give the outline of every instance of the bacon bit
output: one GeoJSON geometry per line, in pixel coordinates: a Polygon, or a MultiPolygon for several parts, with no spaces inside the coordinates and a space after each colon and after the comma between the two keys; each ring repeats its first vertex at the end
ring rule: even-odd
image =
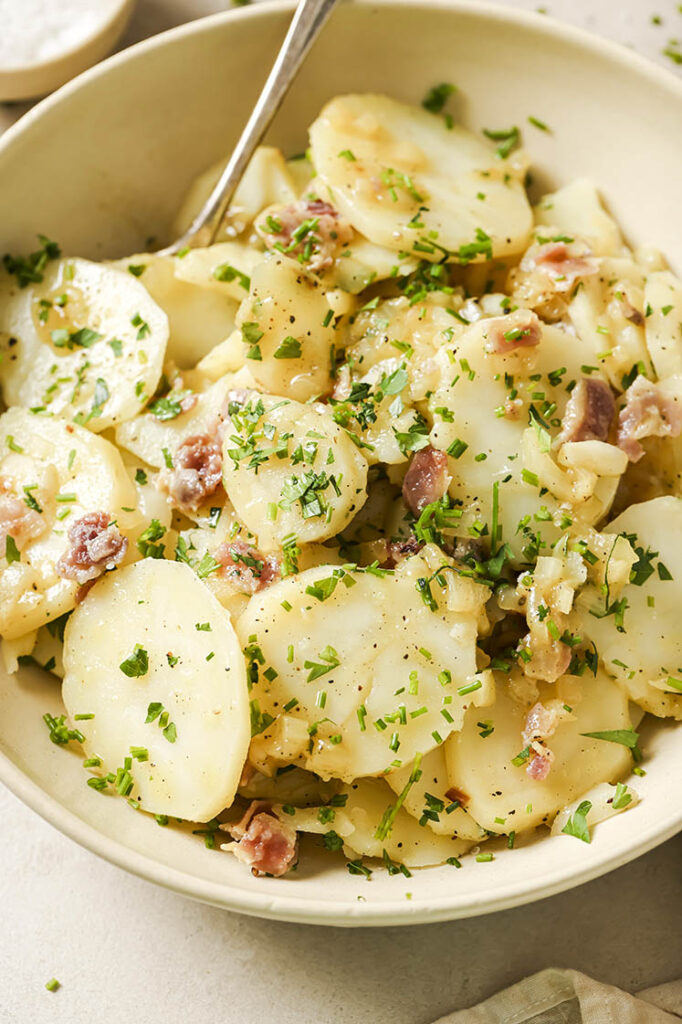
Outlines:
{"type": "Polygon", "coordinates": [[[28,508],[25,502],[15,494],[11,482],[6,478],[0,478],[0,556],[4,554],[6,539],[8,535],[12,537],[20,551],[29,543],[44,533],[47,528],[47,523],[42,515],[33,509],[28,508]]]}
{"type": "Polygon", "coordinates": [[[622,311],[624,318],[632,323],[636,326],[644,326],[645,322],[645,318],[643,313],[632,305],[628,300],[621,300],[622,311]]]}
{"type": "Polygon", "coordinates": [[[97,581],[96,579],[92,579],[78,587],[75,596],[75,602],[77,606],[82,602],[97,581]]]}
{"type": "Polygon", "coordinates": [[[537,781],[543,781],[549,774],[554,757],[553,753],[546,745],[547,740],[553,736],[560,722],[567,714],[556,700],[548,707],[538,701],[527,714],[522,735],[522,743],[532,751],[532,756],[526,768],[526,772],[529,777],[537,781]]]}
{"type": "Polygon", "coordinates": [[[599,378],[583,377],[572,391],[564,413],[562,429],[557,438],[557,443],[593,440],[607,441],[616,411],[615,400],[609,384],[599,378]]]}
{"type": "Polygon", "coordinates": [[[221,482],[222,474],[222,453],[218,441],[212,436],[204,434],[189,437],[179,445],[174,456],[174,469],[167,488],[171,497],[181,508],[196,509],[215,491],[221,482]]]}
{"type": "Polygon", "coordinates": [[[526,772],[529,777],[536,781],[542,781],[548,777],[553,759],[552,753],[549,749],[541,754],[535,754],[530,761],[526,768],[526,772]]]}
{"type": "Polygon", "coordinates": [[[280,577],[280,564],[274,555],[264,556],[258,549],[238,539],[220,545],[215,554],[216,559],[225,569],[224,575],[231,580],[241,592],[250,595],[262,590],[280,577]]]}
{"type": "Polygon", "coordinates": [[[682,410],[677,396],[666,392],[658,385],[639,375],[625,393],[626,403],[619,413],[618,428],[618,445],[626,454],[631,462],[637,462],[646,453],[639,440],[649,437],[678,437],[682,431],[682,410]]]}
{"type": "Polygon", "coordinates": [[[297,201],[273,212],[272,217],[282,227],[278,233],[261,229],[265,243],[270,248],[276,247],[290,255],[295,256],[313,272],[318,273],[331,266],[342,248],[348,245],[353,237],[353,230],[349,222],[344,219],[335,208],[325,201],[317,199],[310,201],[297,201]],[[293,237],[295,233],[306,221],[311,221],[311,229],[298,243],[293,237]]]}
{"type": "Polygon", "coordinates": [[[380,567],[393,569],[401,562],[407,558],[419,552],[424,545],[414,535],[410,535],[406,540],[398,541],[390,541],[387,545],[387,555],[380,567]]]}
{"type": "Polygon", "coordinates": [[[533,742],[538,741],[543,742],[554,735],[561,717],[555,707],[547,707],[538,701],[527,714],[522,735],[522,740],[525,746],[531,746],[533,742]]]}
{"type": "Polygon", "coordinates": [[[448,473],[448,460],[445,452],[427,446],[414,454],[404,479],[402,489],[403,498],[411,512],[415,515],[419,515],[427,505],[441,498],[445,493],[451,478],[448,473]]]}
{"type": "Polygon", "coordinates": [[[253,801],[240,821],[234,825],[225,826],[227,831],[236,839],[235,843],[229,844],[222,848],[230,851],[242,862],[249,865],[254,876],[270,875],[276,877],[280,877],[287,873],[296,863],[298,852],[298,840],[296,830],[271,813],[268,801],[253,801]]]}
{"type": "Polygon", "coordinates": [[[533,347],[539,345],[542,335],[541,324],[536,314],[530,310],[520,309],[504,316],[492,318],[482,321],[485,328],[486,350],[498,354],[511,352],[520,348],[533,347]]]}
{"type": "Polygon", "coordinates": [[[452,786],[445,793],[446,798],[452,802],[457,802],[464,808],[470,800],[470,796],[459,788],[452,786]]]}
{"type": "Polygon", "coordinates": [[[571,254],[565,242],[549,242],[536,249],[532,247],[526,255],[522,264],[523,269],[535,268],[553,279],[554,288],[558,291],[568,291],[578,279],[596,274],[598,270],[596,263],[591,259],[571,254]]]}
{"type": "Polygon", "coordinates": [[[234,839],[241,840],[246,834],[252,819],[259,811],[270,811],[272,805],[271,801],[265,800],[253,800],[249,804],[242,817],[238,821],[227,823],[221,826],[223,830],[228,832],[234,839]]]}
{"type": "Polygon", "coordinates": [[[120,532],[108,513],[100,512],[86,513],[69,527],[68,538],[72,546],[57,562],[57,570],[63,578],[73,580],[82,585],[95,580],[108,568],[120,563],[125,555],[129,542],[120,532]]]}

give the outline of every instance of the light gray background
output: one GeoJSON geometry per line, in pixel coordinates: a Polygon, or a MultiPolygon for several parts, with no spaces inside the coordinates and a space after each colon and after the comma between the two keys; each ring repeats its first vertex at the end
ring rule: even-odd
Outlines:
{"type": "MultiPolygon", "coordinates": [[[[452,1009],[466,1007],[546,965],[572,967],[632,991],[682,975],[682,836],[602,879],[532,906],[468,921],[397,929],[339,930],[259,921],[195,904],[121,872],[70,843],[0,787],[0,1023],[5,1024],[175,1024],[207,1020],[230,1024],[361,1024],[424,1024],[452,1009]],[[56,994],[46,991],[43,984],[55,975],[64,985],[56,994]]],[[[661,53],[670,39],[682,39],[682,15],[675,0],[547,0],[547,14],[613,37],[678,72],[682,71],[661,53]]],[[[229,6],[229,0],[139,0],[125,43],[229,6]]],[[[0,130],[15,120],[24,105],[0,106],[0,130]]],[[[510,5],[536,9],[534,0],[505,0],[510,5]]]]}

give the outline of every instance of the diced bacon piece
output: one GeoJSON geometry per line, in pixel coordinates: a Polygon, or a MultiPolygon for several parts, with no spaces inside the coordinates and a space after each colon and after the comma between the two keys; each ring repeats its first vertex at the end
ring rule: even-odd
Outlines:
{"type": "Polygon", "coordinates": [[[527,714],[522,735],[522,740],[525,746],[531,746],[533,742],[538,741],[544,742],[553,736],[561,719],[557,709],[553,706],[547,707],[538,701],[527,714]]]}
{"type": "Polygon", "coordinates": [[[554,735],[559,724],[569,713],[556,701],[552,701],[549,707],[538,701],[527,714],[522,737],[523,744],[530,749],[530,759],[526,769],[528,776],[537,781],[541,781],[548,777],[554,757],[553,753],[546,745],[547,741],[554,735]]]}
{"type": "Polygon", "coordinates": [[[536,781],[542,781],[547,778],[550,772],[552,762],[551,751],[547,750],[541,754],[535,754],[531,759],[526,769],[527,776],[536,781]]]}
{"type": "Polygon", "coordinates": [[[564,413],[562,429],[557,438],[558,443],[594,440],[607,441],[616,412],[615,399],[608,383],[598,378],[583,377],[572,391],[564,413]]]}
{"type": "Polygon", "coordinates": [[[220,446],[215,437],[207,434],[190,436],[177,447],[173,460],[174,467],[167,485],[170,496],[181,508],[196,509],[220,486],[222,475],[222,454],[220,446]]]}
{"type": "Polygon", "coordinates": [[[413,515],[419,515],[427,505],[441,498],[446,493],[450,478],[448,471],[448,460],[445,452],[427,446],[414,454],[404,479],[402,489],[403,498],[413,515]]]}
{"type": "Polygon", "coordinates": [[[296,831],[267,810],[260,809],[269,806],[265,801],[253,801],[241,821],[226,828],[237,841],[222,847],[233,853],[241,861],[250,866],[253,874],[258,876],[267,874],[276,877],[280,877],[287,873],[295,864],[298,856],[298,840],[296,831]]]}
{"type": "Polygon", "coordinates": [[[680,396],[640,375],[635,380],[625,393],[626,403],[619,413],[618,428],[618,445],[627,455],[630,462],[637,462],[646,453],[639,441],[648,437],[678,437],[682,430],[682,404],[680,396]]]}
{"type": "Polygon", "coordinates": [[[542,330],[540,321],[534,312],[524,309],[520,309],[500,317],[495,317],[482,321],[485,329],[486,347],[487,351],[499,354],[505,354],[521,348],[532,347],[539,345],[542,335],[542,330]]]}
{"type": "Polygon", "coordinates": [[[458,802],[463,807],[465,807],[471,798],[467,793],[455,786],[451,786],[445,793],[446,798],[452,802],[458,802]]]}
{"type": "Polygon", "coordinates": [[[341,251],[353,239],[353,230],[349,222],[344,219],[335,208],[325,201],[316,199],[311,201],[299,200],[273,212],[266,221],[263,236],[268,248],[277,247],[288,255],[297,257],[312,271],[318,273],[330,267],[341,251]]]}
{"type": "Polygon", "coordinates": [[[382,564],[381,568],[394,568],[401,562],[420,551],[424,545],[412,534],[407,539],[399,541],[390,541],[387,545],[387,556],[382,564]]]}
{"type": "Polygon", "coordinates": [[[29,508],[24,500],[16,495],[9,480],[0,477],[0,557],[5,554],[6,538],[10,535],[21,552],[30,542],[43,534],[47,527],[44,517],[34,509],[29,508]]]}
{"type": "Polygon", "coordinates": [[[543,243],[538,248],[532,247],[525,256],[522,265],[522,269],[536,269],[552,278],[554,288],[558,291],[568,291],[577,280],[598,273],[598,267],[595,261],[589,257],[573,255],[564,241],[543,243]]]}
{"type": "Polygon", "coordinates": [[[68,536],[70,547],[57,563],[57,569],[61,576],[83,585],[95,580],[107,569],[120,563],[125,555],[128,545],[128,539],[121,534],[108,513],[102,512],[86,513],[69,527],[68,536]]]}
{"type": "Polygon", "coordinates": [[[280,566],[276,557],[272,555],[265,556],[256,548],[239,539],[220,544],[215,555],[216,559],[224,568],[224,575],[231,580],[240,591],[250,595],[262,590],[280,577],[280,566]]]}
{"type": "Polygon", "coordinates": [[[635,325],[640,327],[645,325],[645,316],[640,310],[633,306],[631,302],[625,298],[620,301],[622,314],[624,318],[635,325]]]}
{"type": "Polygon", "coordinates": [[[241,840],[246,834],[251,821],[256,814],[261,811],[269,811],[271,808],[271,801],[265,800],[252,800],[239,820],[222,825],[221,828],[229,833],[231,837],[237,840],[241,840]]]}

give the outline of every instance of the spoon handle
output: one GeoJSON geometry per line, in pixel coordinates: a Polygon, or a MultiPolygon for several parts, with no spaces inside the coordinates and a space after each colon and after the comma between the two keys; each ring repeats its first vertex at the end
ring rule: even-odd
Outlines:
{"type": "Polygon", "coordinates": [[[224,214],[255,150],[261,141],[288,91],[304,59],[339,0],[300,0],[276,60],[250,117],[216,185],[205,203],[184,235],[161,252],[170,255],[187,246],[206,245],[213,242],[224,214]]]}

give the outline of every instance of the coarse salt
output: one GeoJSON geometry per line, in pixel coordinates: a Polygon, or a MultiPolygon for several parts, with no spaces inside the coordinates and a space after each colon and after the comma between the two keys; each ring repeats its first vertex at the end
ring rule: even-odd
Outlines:
{"type": "Polygon", "coordinates": [[[120,0],[0,0],[0,70],[4,71],[29,67],[57,59],[77,49],[102,30],[120,7],[120,0]]]}

